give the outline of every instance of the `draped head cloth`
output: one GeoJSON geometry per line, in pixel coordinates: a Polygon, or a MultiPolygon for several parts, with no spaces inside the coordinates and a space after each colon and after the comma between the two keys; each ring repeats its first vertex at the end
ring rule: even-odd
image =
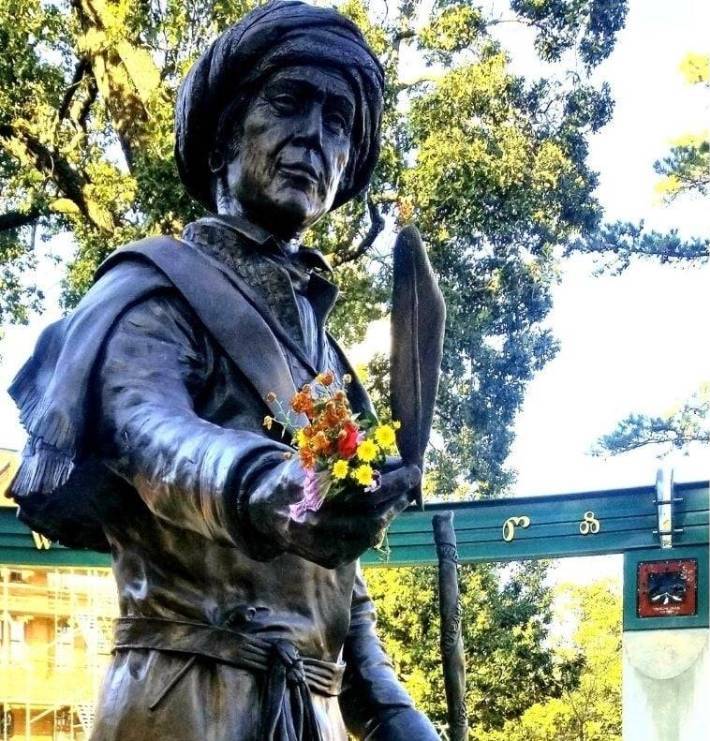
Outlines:
{"type": "Polygon", "coordinates": [[[222,34],[195,63],[181,85],[177,99],[175,119],[175,152],[179,173],[188,192],[210,210],[214,209],[212,186],[213,175],[209,166],[210,155],[217,141],[225,112],[229,110],[234,118],[245,114],[250,101],[266,80],[277,70],[293,65],[315,65],[337,69],[352,86],[356,99],[356,111],[351,140],[350,158],[332,208],[336,208],[357,195],[368,184],[379,154],[379,135],[383,101],[384,76],[382,67],[355,24],[334,9],[311,6],[302,2],[276,0],[254,10],[222,34]]]}

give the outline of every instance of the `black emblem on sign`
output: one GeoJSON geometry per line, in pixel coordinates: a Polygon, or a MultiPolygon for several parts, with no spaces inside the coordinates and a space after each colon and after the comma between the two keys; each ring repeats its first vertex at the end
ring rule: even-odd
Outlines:
{"type": "Polygon", "coordinates": [[[667,605],[675,603],[682,603],[685,597],[687,590],[687,583],[682,572],[679,570],[648,574],[648,593],[650,602],[654,604],[667,605]]]}

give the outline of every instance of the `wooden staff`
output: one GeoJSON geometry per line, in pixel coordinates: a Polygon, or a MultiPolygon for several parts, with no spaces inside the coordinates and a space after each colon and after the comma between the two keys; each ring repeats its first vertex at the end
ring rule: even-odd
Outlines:
{"type": "Polygon", "coordinates": [[[465,685],[465,659],[461,625],[461,611],[459,597],[458,574],[458,558],[455,532],[453,524],[453,511],[435,515],[432,521],[439,565],[439,607],[441,623],[440,640],[443,667],[450,741],[466,741],[468,734],[468,722],[466,710],[465,685]]]}

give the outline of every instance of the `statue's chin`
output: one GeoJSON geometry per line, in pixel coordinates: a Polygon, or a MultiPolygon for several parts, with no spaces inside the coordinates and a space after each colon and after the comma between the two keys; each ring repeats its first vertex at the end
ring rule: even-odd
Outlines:
{"type": "Polygon", "coordinates": [[[317,222],[328,210],[321,200],[316,198],[310,193],[301,188],[293,186],[280,187],[278,192],[270,194],[249,210],[256,221],[267,230],[283,238],[289,239],[299,234],[317,222]]]}

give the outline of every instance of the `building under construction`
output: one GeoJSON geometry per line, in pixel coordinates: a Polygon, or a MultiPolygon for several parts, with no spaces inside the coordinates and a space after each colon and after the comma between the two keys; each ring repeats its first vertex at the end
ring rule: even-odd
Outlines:
{"type": "MultiPolygon", "coordinates": [[[[115,584],[108,568],[84,568],[36,565],[42,559],[28,557],[28,565],[0,565],[0,740],[15,739],[51,740],[88,738],[93,720],[94,705],[110,654],[112,635],[112,620],[117,612],[115,584]]],[[[0,491],[5,492],[18,461],[16,452],[0,450],[0,491]]],[[[0,497],[0,511],[7,531],[14,504],[4,497],[0,497]]],[[[39,555],[48,549],[49,542],[33,532],[33,546],[39,555]]],[[[16,540],[26,539],[27,529],[18,522],[16,540]]],[[[12,534],[4,533],[2,547],[12,547],[12,534]]]]}

